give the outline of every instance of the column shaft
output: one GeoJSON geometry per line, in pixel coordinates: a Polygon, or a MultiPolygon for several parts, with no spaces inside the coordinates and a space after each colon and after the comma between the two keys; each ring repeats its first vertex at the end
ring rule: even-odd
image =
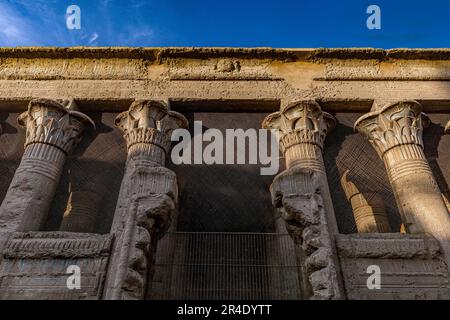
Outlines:
{"type": "Polygon", "coordinates": [[[304,298],[317,299],[343,299],[343,287],[335,244],[334,236],[338,230],[329,188],[322,154],[323,144],[326,136],[335,124],[335,119],[330,115],[322,111],[319,105],[314,101],[297,101],[282,107],[280,112],[269,115],[263,122],[264,128],[277,130],[279,136],[280,148],[285,157],[287,169],[275,178],[271,187],[272,198],[274,206],[280,209],[287,225],[287,229],[296,243],[298,251],[298,257],[301,262],[300,270],[303,279],[308,279],[302,285],[304,298]]]}
{"type": "Polygon", "coordinates": [[[46,220],[49,209],[58,185],[64,163],[68,154],[82,138],[82,133],[86,125],[94,125],[91,119],[79,112],[70,110],[60,103],[56,101],[41,99],[35,99],[30,102],[27,112],[21,114],[18,120],[20,125],[26,128],[26,134],[25,151],[19,166],[14,176],[4,200],[0,208],[0,231],[36,231],[42,228],[46,220]]]}
{"type": "Polygon", "coordinates": [[[95,224],[101,198],[97,193],[90,191],[71,191],[69,197],[67,205],[60,228],[60,231],[89,233],[94,232],[95,224]]]}
{"type": "Polygon", "coordinates": [[[442,196],[423,151],[422,133],[423,129],[423,117],[421,105],[415,101],[400,101],[380,108],[358,119],[355,125],[356,129],[367,136],[384,162],[397,204],[407,230],[411,233],[428,233],[434,235],[438,240],[442,240],[445,247],[449,247],[450,233],[450,218],[442,196]]]}
{"type": "Polygon", "coordinates": [[[44,144],[36,143],[27,147],[25,151],[20,164],[14,176],[1,207],[0,208],[0,228],[5,231],[37,231],[41,229],[45,221],[59,181],[66,156],[62,151],[53,146],[44,144]]]}
{"type": "Polygon", "coordinates": [[[410,233],[430,233],[440,238],[450,240],[450,222],[447,209],[441,193],[432,173],[423,151],[419,145],[412,144],[406,145],[398,146],[387,151],[384,155],[384,160],[390,182],[397,201],[407,229],[410,233]]]}
{"type": "Polygon", "coordinates": [[[178,191],[175,173],[164,167],[166,156],[170,149],[172,131],[177,128],[187,127],[187,121],[181,114],[167,110],[166,104],[156,101],[135,101],[128,111],[119,115],[116,120],[116,124],[124,131],[128,152],[127,160],[111,231],[115,237],[115,241],[106,283],[104,295],[105,299],[121,300],[126,299],[144,299],[146,292],[147,281],[153,262],[153,254],[156,249],[157,241],[169,227],[172,216],[175,212],[178,191]]]}
{"type": "Polygon", "coordinates": [[[364,181],[357,183],[358,177],[353,177],[348,169],[341,177],[341,184],[346,196],[350,203],[352,208],[358,233],[379,233],[390,232],[390,227],[385,209],[384,203],[380,196],[375,192],[366,188],[364,181]]]}

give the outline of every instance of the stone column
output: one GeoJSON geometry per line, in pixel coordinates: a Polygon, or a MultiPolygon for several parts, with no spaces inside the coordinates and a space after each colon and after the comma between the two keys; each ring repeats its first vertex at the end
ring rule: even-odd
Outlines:
{"type": "Polygon", "coordinates": [[[352,177],[349,170],[344,172],[341,178],[341,185],[352,208],[358,233],[386,233],[391,231],[385,208],[384,203],[380,196],[375,192],[371,190],[367,190],[362,183],[356,184],[357,177],[352,177]]]}
{"type": "Polygon", "coordinates": [[[96,219],[99,209],[101,197],[98,193],[88,190],[71,190],[70,193],[67,205],[59,231],[71,232],[92,233],[95,228],[96,219]]]}
{"type": "Polygon", "coordinates": [[[127,145],[128,154],[125,171],[118,200],[111,233],[116,237],[105,289],[105,299],[121,300],[126,299],[144,299],[146,284],[153,260],[153,253],[156,248],[156,242],[163,234],[170,224],[171,217],[175,212],[177,201],[177,185],[175,173],[164,167],[166,158],[169,154],[171,143],[171,135],[174,129],[187,127],[187,120],[180,114],[169,110],[163,102],[143,100],[134,102],[128,111],[121,113],[116,120],[116,124],[123,130],[127,145]]]}
{"type": "MultiPolygon", "coordinates": [[[[450,215],[450,191],[449,191],[445,194],[443,194],[444,200],[450,215]]],[[[450,121],[449,121],[446,126],[444,131],[446,134],[450,134],[450,121]]]]}
{"type": "Polygon", "coordinates": [[[16,171],[0,209],[0,231],[36,231],[41,229],[46,220],[49,209],[58,185],[63,166],[67,156],[82,138],[82,133],[87,126],[95,127],[94,122],[88,117],[82,113],[74,110],[75,104],[71,104],[70,108],[65,107],[62,103],[56,101],[43,99],[35,99],[30,102],[28,110],[20,115],[18,119],[19,125],[25,127],[26,133],[25,151],[20,164],[16,171]]]}
{"type": "Polygon", "coordinates": [[[263,127],[267,129],[273,129],[278,131],[280,148],[285,157],[287,169],[276,177],[271,187],[273,203],[275,207],[280,208],[282,215],[286,222],[287,228],[297,245],[301,245],[303,253],[301,259],[305,261],[301,266],[304,279],[308,279],[310,291],[304,283],[304,298],[317,299],[343,299],[343,288],[334,240],[334,236],[338,230],[324,166],[322,151],[326,135],[335,127],[335,120],[330,114],[323,112],[317,102],[308,100],[298,101],[282,106],[281,111],[270,115],[263,121],[263,127]]]}
{"type": "Polygon", "coordinates": [[[380,107],[375,105],[374,111],[363,116],[356,121],[355,128],[367,137],[381,158],[384,162],[388,175],[406,230],[410,233],[428,233],[436,237],[448,249],[450,237],[450,218],[442,196],[423,151],[422,133],[423,129],[423,117],[421,105],[415,101],[400,101],[380,107]]]}
{"type": "Polygon", "coordinates": [[[450,191],[449,191],[445,193],[442,193],[442,196],[445,204],[449,212],[450,215],[450,200],[449,202],[450,196],[450,191]]]}

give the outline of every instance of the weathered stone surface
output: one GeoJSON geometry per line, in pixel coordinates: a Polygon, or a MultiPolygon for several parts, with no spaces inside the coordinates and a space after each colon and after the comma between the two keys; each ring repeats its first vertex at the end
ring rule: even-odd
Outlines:
{"type": "Polygon", "coordinates": [[[274,206],[281,209],[282,217],[286,222],[287,229],[292,236],[297,245],[301,246],[302,250],[306,255],[301,268],[304,276],[308,280],[312,290],[311,295],[305,293],[306,298],[313,299],[343,299],[339,283],[339,268],[334,251],[334,245],[333,236],[330,232],[320,192],[319,182],[320,176],[316,172],[296,166],[278,174],[271,187],[271,192],[274,206]]]}
{"type": "Polygon", "coordinates": [[[450,118],[450,67],[449,50],[305,49],[171,48],[0,48],[0,202],[0,297],[6,299],[26,298],[99,299],[140,299],[153,296],[149,291],[157,241],[172,223],[172,231],[273,231],[268,188],[272,177],[255,177],[251,168],[190,166],[165,166],[170,150],[170,134],[173,129],[187,126],[186,116],[191,123],[202,112],[205,128],[260,128],[255,122],[273,112],[264,123],[264,127],[280,129],[281,148],[287,169],[275,178],[271,188],[272,200],[295,244],[303,299],[405,299],[449,299],[449,166],[450,118]],[[65,288],[66,269],[71,264],[82,265],[82,291],[69,291],[65,288]],[[382,290],[369,290],[366,284],[369,265],[380,265],[382,290]],[[91,140],[81,139],[92,121],[74,108],[74,99],[80,109],[95,121],[97,128],[91,140]],[[175,221],[178,205],[189,214],[175,221]],[[370,141],[364,141],[363,135],[352,130],[358,117],[357,127],[370,141]],[[403,222],[405,234],[389,234],[398,231],[403,222]],[[27,128],[25,133],[17,126],[17,121],[27,128]],[[75,146],[81,147],[81,152],[73,152],[75,146]],[[102,237],[91,232],[108,233],[102,237]]]}
{"type": "Polygon", "coordinates": [[[106,270],[113,238],[109,235],[100,235],[76,233],[54,232],[31,232],[27,233],[15,233],[9,234],[4,245],[0,267],[0,299],[100,299],[106,274],[106,270]],[[70,265],[80,266],[81,289],[70,289],[67,285],[68,277],[72,274],[67,272],[70,265]]]}
{"type": "Polygon", "coordinates": [[[370,233],[389,232],[391,230],[386,212],[384,207],[384,203],[378,193],[363,185],[359,184],[359,187],[355,184],[358,177],[354,177],[350,173],[348,169],[342,176],[341,181],[341,185],[352,207],[358,233],[370,233]]]}
{"type": "Polygon", "coordinates": [[[111,232],[115,235],[116,240],[104,295],[106,299],[144,299],[148,275],[153,259],[153,254],[156,249],[156,242],[169,227],[171,219],[175,212],[178,194],[176,175],[170,170],[164,167],[166,156],[170,149],[170,136],[174,129],[187,126],[187,120],[180,114],[168,110],[166,104],[156,101],[135,101],[127,112],[121,114],[116,118],[116,123],[124,132],[124,136],[127,142],[128,154],[126,169],[122,183],[111,232]]]}
{"type": "Polygon", "coordinates": [[[84,232],[86,233],[94,231],[96,219],[98,212],[100,201],[100,195],[91,191],[71,191],[64,216],[60,226],[60,231],[75,232],[84,232]]]}
{"type": "Polygon", "coordinates": [[[361,117],[354,125],[357,130],[366,135],[384,162],[406,230],[413,234],[422,233],[429,233],[438,239],[443,247],[446,261],[450,268],[450,215],[425,155],[422,134],[424,123],[428,124],[428,118],[422,114],[422,107],[417,101],[399,101],[382,106],[382,104],[374,104],[374,111],[361,117]]]}
{"type": "Polygon", "coordinates": [[[340,257],[359,258],[376,258],[391,259],[395,258],[410,259],[416,258],[420,259],[435,258],[442,254],[438,241],[434,237],[423,235],[399,234],[378,234],[375,233],[371,234],[337,235],[337,246],[340,257]]]}
{"type": "Polygon", "coordinates": [[[271,186],[272,199],[275,207],[281,208],[282,216],[286,222],[288,231],[292,234],[294,240],[301,244],[302,234],[306,228],[314,227],[319,239],[314,242],[322,244],[323,248],[312,248],[307,245],[302,248],[308,256],[304,262],[302,269],[304,278],[308,278],[312,289],[311,299],[342,299],[343,295],[340,288],[340,271],[334,244],[334,234],[338,233],[337,225],[322,156],[323,146],[326,136],[335,125],[335,119],[327,113],[323,112],[317,102],[308,100],[294,102],[281,107],[281,110],[266,117],[263,123],[264,128],[278,130],[280,148],[285,157],[287,170],[278,175],[271,186]],[[320,280],[326,275],[328,279],[325,292],[322,284],[317,285],[317,278],[314,274],[326,268],[327,272],[321,273],[320,280]],[[316,255],[320,256],[321,263],[314,262],[316,255]]]}
{"type": "Polygon", "coordinates": [[[25,152],[19,165],[0,209],[0,231],[37,231],[43,228],[50,206],[58,184],[66,157],[82,138],[82,134],[86,126],[95,126],[92,120],[80,112],[67,108],[60,102],[42,99],[31,100],[27,111],[19,116],[18,121],[20,125],[26,128],[25,152]]]}
{"type": "Polygon", "coordinates": [[[384,234],[339,235],[336,240],[348,299],[450,299],[450,279],[445,261],[438,241],[432,237],[428,236],[384,233],[384,234]],[[369,278],[373,273],[369,271],[369,267],[374,265],[380,268],[380,289],[370,289],[367,284],[369,278]]]}

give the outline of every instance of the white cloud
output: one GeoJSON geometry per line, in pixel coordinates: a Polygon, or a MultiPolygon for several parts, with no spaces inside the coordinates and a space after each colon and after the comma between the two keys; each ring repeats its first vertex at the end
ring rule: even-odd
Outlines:
{"type": "Polygon", "coordinates": [[[60,46],[83,45],[96,46],[100,43],[119,45],[133,45],[140,44],[148,46],[156,44],[161,37],[157,29],[148,26],[148,17],[142,14],[141,9],[145,3],[141,0],[132,0],[125,13],[133,18],[127,23],[117,24],[113,19],[114,13],[122,7],[107,8],[114,3],[113,0],[102,0],[94,5],[86,5],[82,6],[81,30],[67,30],[65,18],[66,12],[64,6],[58,5],[58,0],[12,0],[8,2],[0,1],[0,46],[44,46],[53,45],[60,46]]]}
{"type": "Polygon", "coordinates": [[[20,13],[16,12],[13,8],[4,3],[0,3],[0,46],[10,46],[31,45],[35,45],[39,42],[36,41],[36,34],[34,34],[32,26],[30,22],[24,17],[20,13]]]}

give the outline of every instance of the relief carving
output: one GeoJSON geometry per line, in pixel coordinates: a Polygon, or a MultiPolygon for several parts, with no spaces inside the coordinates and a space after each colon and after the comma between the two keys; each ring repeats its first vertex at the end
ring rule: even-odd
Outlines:
{"type": "Polygon", "coordinates": [[[180,114],[174,111],[169,111],[164,103],[158,101],[148,100],[140,100],[133,103],[129,110],[118,115],[116,119],[116,125],[122,129],[124,133],[124,137],[127,143],[127,147],[129,151],[135,146],[142,148],[146,144],[150,144],[161,148],[165,153],[169,152],[171,144],[171,135],[173,130],[179,128],[185,128],[188,124],[186,119],[180,114]]]}
{"type": "Polygon", "coordinates": [[[70,153],[75,146],[79,143],[82,138],[82,133],[87,126],[91,126],[95,129],[95,124],[89,117],[78,111],[69,109],[65,107],[59,102],[53,100],[43,99],[36,99],[31,101],[27,111],[21,114],[18,119],[18,124],[26,129],[26,135],[25,148],[34,143],[39,143],[53,146],[61,150],[66,154],[70,153]]]}
{"type": "Polygon", "coordinates": [[[122,249],[119,260],[119,264],[124,264],[126,268],[121,269],[124,277],[117,282],[122,284],[119,293],[121,299],[142,299],[144,298],[148,272],[153,260],[153,254],[156,249],[156,243],[170,226],[170,221],[176,210],[176,199],[173,197],[177,194],[176,185],[176,175],[171,171],[162,167],[155,168],[141,169],[136,174],[141,180],[144,174],[147,181],[153,179],[161,179],[163,175],[166,180],[164,184],[170,187],[165,190],[159,189],[159,193],[141,194],[133,199],[128,211],[128,218],[122,236],[122,249]]]}
{"type": "Polygon", "coordinates": [[[167,106],[162,102],[150,100],[141,100],[133,103],[128,111],[120,114],[116,120],[116,124],[123,130],[128,149],[128,155],[112,228],[116,238],[113,256],[113,262],[109,271],[105,295],[105,299],[143,299],[146,293],[146,284],[153,261],[153,254],[156,249],[157,241],[168,227],[176,208],[178,193],[175,173],[164,167],[166,157],[170,150],[170,137],[174,129],[181,127],[187,127],[187,121],[181,114],[168,110],[167,106]]]}
{"type": "Polygon", "coordinates": [[[285,220],[287,229],[296,243],[301,246],[307,258],[302,263],[302,268],[305,276],[308,280],[312,291],[309,299],[340,299],[338,279],[338,270],[333,259],[331,236],[327,227],[327,220],[319,187],[318,177],[317,172],[297,167],[286,170],[275,178],[271,187],[271,193],[274,207],[279,208],[283,219],[285,220]]]}
{"type": "Polygon", "coordinates": [[[344,277],[347,299],[353,300],[394,299],[450,299],[450,278],[447,269],[446,260],[440,242],[430,235],[417,235],[393,233],[385,233],[383,234],[363,234],[337,235],[336,242],[344,277]],[[381,288],[375,290],[367,288],[368,268],[375,265],[381,269],[381,288]]]}
{"type": "Polygon", "coordinates": [[[263,128],[276,130],[279,139],[280,149],[285,156],[287,169],[275,178],[271,188],[273,203],[276,208],[281,208],[281,213],[287,224],[288,229],[293,238],[302,248],[307,257],[299,257],[303,260],[301,270],[303,277],[308,279],[307,283],[303,280],[307,292],[305,296],[314,299],[341,299],[339,267],[334,242],[334,234],[338,233],[336,219],[326,176],[322,153],[326,136],[334,127],[337,121],[329,114],[322,111],[318,103],[313,100],[300,100],[282,106],[280,111],[267,116],[262,124],[263,128]]]}
{"type": "Polygon", "coordinates": [[[15,232],[9,236],[4,245],[0,267],[0,299],[71,299],[76,300],[83,299],[100,300],[106,275],[107,266],[111,249],[112,235],[102,235],[64,232],[29,232],[25,233],[15,232]],[[70,290],[67,286],[68,268],[75,265],[79,267],[81,284],[80,289],[70,290]]]}
{"type": "Polygon", "coordinates": [[[336,121],[330,114],[323,112],[317,102],[310,100],[303,100],[287,104],[281,111],[271,114],[266,117],[262,125],[263,128],[276,130],[279,140],[281,152],[286,155],[286,160],[288,164],[299,158],[306,159],[315,159],[319,160],[321,158],[318,153],[321,153],[325,139],[328,133],[335,127],[336,121]],[[316,150],[315,146],[320,149],[316,150]]]}
{"type": "MultiPolygon", "coordinates": [[[[423,149],[423,143],[422,134],[424,126],[428,121],[426,117],[422,112],[422,107],[417,101],[402,101],[391,104],[389,104],[376,111],[368,113],[357,120],[354,127],[360,132],[367,136],[370,142],[382,159],[386,152],[393,148],[404,145],[416,145],[423,149]]],[[[398,152],[403,152],[400,148],[398,152]]]]}

